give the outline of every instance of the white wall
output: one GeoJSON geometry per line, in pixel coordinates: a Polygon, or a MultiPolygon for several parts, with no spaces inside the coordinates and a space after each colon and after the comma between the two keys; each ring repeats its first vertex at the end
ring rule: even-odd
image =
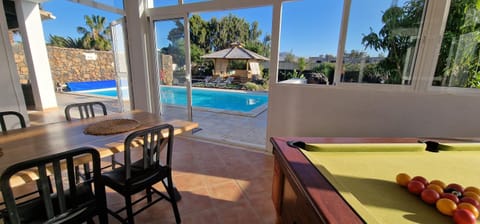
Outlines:
{"type": "MultiPolygon", "coordinates": [[[[14,110],[22,113],[28,124],[28,119],[27,112],[16,68],[16,66],[13,60],[13,54],[9,40],[7,26],[2,2],[0,2],[0,97],[0,111],[14,110]]],[[[11,124],[7,125],[10,126],[11,124]]]]}
{"type": "Polygon", "coordinates": [[[358,89],[351,86],[340,87],[336,86],[327,87],[296,85],[273,85],[270,89],[268,111],[269,109],[267,133],[269,139],[272,136],[338,136],[367,137],[371,136],[388,137],[449,136],[480,136],[480,101],[476,95],[458,95],[443,93],[384,90],[358,89]]]}

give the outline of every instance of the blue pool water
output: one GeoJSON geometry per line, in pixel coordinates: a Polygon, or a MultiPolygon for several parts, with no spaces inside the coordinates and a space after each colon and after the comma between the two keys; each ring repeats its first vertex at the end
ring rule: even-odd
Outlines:
{"type": "MultiPolygon", "coordinates": [[[[250,112],[261,106],[265,106],[268,100],[267,94],[263,93],[257,93],[237,91],[227,91],[198,88],[192,88],[192,103],[193,107],[211,108],[213,109],[233,111],[244,112],[250,112]]],[[[161,86],[161,97],[162,103],[182,106],[186,106],[186,88],[179,87],[161,86]]],[[[104,96],[117,97],[117,90],[113,87],[108,89],[103,89],[84,91],[82,93],[104,96]]]]}

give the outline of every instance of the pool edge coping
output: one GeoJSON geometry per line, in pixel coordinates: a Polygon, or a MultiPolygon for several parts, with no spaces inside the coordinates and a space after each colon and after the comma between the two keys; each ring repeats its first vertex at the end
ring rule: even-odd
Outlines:
{"type": "MultiPolygon", "coordinates": [[[[256,117],[268,109],[268,99],[267,102],[260,105],[249,112],[232,111],[230,110],[215,109],[206,107],[196,107],[192,106],[192,110],[206,111],[216,113],[221,113],[234,115],[241,116],[252,117],[256,117]]],[[[114,100],[118,100],[118,97],[106,96],[101,96],[93,94],[88,94],[89,91],[95,91],[93,90],[83,90],[81,91],[76,91],[62,92],[62,93],[74,95],[94,97],[97,98],[114,100]]],[[[247,93],[257,94],[266,94],[268,97],[268,92],[262,91],[250,91],[247,93]]],[[[191,88],[204,89],[208,89],[214,91],[225,91],[225,89],[217,89],[198,87],[193,87],[191,88]]],[[[166,106],[178,108],[186,108],[186,106],[182,106],[171,104],[165,104],[166,106]]],[[[242,90],[234,90],[226,89],[226,91],[246,93],[248,91],[242,90]]],[[[178,86],[168,86],[170,87],[179,88],[183,88],[178,86]]],[[[115,88],[103,88],[106,89],[117,89],[115,88]]],[[[123,101],[129,101],[128,99],[123,101]]],[[[94,90],[99,90],[98,88],[94,90]]]]}

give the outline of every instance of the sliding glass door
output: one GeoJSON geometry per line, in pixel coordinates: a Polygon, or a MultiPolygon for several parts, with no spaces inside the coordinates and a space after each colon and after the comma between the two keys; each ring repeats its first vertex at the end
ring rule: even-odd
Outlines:
{"type": "Polygon", "coordinates": [[[116,75],[115,75],[117,90],[117,96],[119,104],[119,108],[121,112],[130,111],[131,106],[130,105],[129,81],[128,62],[128,49],[126,45],[124,25],[124,19],[120,19],[111,23],[112,47],[113,54],[114,58],[115,71],[116,75]]]}
{"type": "Polygon", "coordinates": [[[154,51],[156,68],[156,80],[158,88],[155,90],[155,94],[158,94],[160,99],[159,108],[160,112],[165,119],[170,120],[175,119],[192,120],[191,115],[191,104],[189,98],[189,92],[188,88],[189,78],[187,71],[188,61],[186,55],[187,55],[185,43],[184,26],[184,18],[177,18],[165,19],[153,21],[152,24],[154,31],[154,41],[155,47],[154,51]]]}

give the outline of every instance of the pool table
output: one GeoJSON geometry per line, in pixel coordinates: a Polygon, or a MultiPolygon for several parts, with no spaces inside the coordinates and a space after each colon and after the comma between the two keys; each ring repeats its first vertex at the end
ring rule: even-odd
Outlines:
{"type": "Polygon", "coordinates": [[[474,143],[465,148],[462,142],[456,148],[455,141],[434,139],[445,143],[454,142],[454,147],[443,149],[438,152],[426,151],[427,144],[419,143],[420,138],[331,138],[309,137],[273,137],[271,139],[275,159],[272,192],[272,198],[277,214],[277,223],[386,223],[453,223],[453,218],[441,214],[434,206],[426,204],[417,196],[409,193],[407,189],[396,184],[395,180],[397,173],[404,172],[414,176],[420,175],[430,180],[439,179],[446,183],[457,183],[465,186],[473,186],[480,187],[479,171],[480,157],[478,150],[480,143],[474,143]],[[291,147],[291,142],[305,142],[306,146],[299,144],[291,147]],[[298,145],[309,150],[299,149],[298,145]]]}

